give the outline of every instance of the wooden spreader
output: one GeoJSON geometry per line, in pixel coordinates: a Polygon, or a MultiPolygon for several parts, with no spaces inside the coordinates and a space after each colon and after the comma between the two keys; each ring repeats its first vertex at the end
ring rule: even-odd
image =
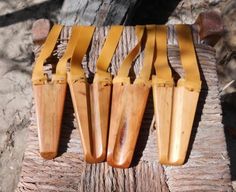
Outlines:
{"type": "Polygon", "coordinates": [[[59,140],[60,136],[62,117],[63,113],[66,90],[66,66],[67,62],[71,57],[73,53],[78,36],[77,35],[78,31],[78,27],[73,27],[71,37],[66,50],[62,58],[61,58],[56,66],[56,73],[51,76],[51,80],[49,79],[48,74],[44,74],[44,68],[43,66],[46,61],[51,55],[56,45],[59,36],[63,26],[59,25],[54,25],[47,38],[41,53],[38,57],[33,71],[32,79],[35,102],[36,107],[39,142],[39,148],[40,154],[43,158],[47,159],[51,159],[56,157],[57,153],[59,140]]]}
{"type": "Polygon", "coordinates": [[[86,53],[94,31],[95,27],[80,27],[78,44],[77,45],[71,61],[71,69],[68,75],[68,81],[72,98],[74,109],[78,124],[84,152],[85,161],[89,163],[96,163],[104,161],[106,157],[107,140],[110,108],[111,84],[112,79],[110,73],[106,72],[109,66],[115,50],[119,41],[120,35],[122,34],[123,26],[112,26],[109,32],[97,62],[96,68],[96,73],[92,84],[88,83],[81,64],[83,58],[86,53]]]}
{"type": "Polygon", "coordinates": [[[185,71],[185,77],[178,80],[176,88],[172,75],[171,69],[169,65],[167,53],[167,26],[157,26],[156,35],[156,43],[157,53],[155,65],[155,68],[157,76],[153,76],[152,80],[153,88],[153,95],[157,132],[160,163],[171,165],[180,165],[184,163],[185,158],[187,151],[191,133],[200,91],[201,85],[200,75],[192,37],[191,29],[185,25],[176,25],[175,28],[180,51],[180,57],[182,65],[185,71]]]}
{"type": "Polygon", "coordinates": [[[136,57],[138,53],[140,53],[142,41],[144,34],[145,26],[136,26],[136,31],[138,39],[138,43],[125,59],[120,68],[116,77],[114,78],[113,83],[112,101],[109,134],[107,158],[107,162],[114,167],[127,168],[129,167],[132,160],[144,113],[150,89],[150,84],[149,79],[151,72],[154,55],[155,35],[155,26],[147,26],[146,41],[145,51],[144,55],[143,68],[138,76],[133,83],[130,82],[130,78],[126,76],[128,76],[129,72],[132,62],[136,57]]]}

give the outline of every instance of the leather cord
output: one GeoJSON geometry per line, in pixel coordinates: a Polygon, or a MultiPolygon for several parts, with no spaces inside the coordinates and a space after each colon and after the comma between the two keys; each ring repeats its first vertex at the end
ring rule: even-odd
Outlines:
{"type": "Polygon", "coordinates": [[[82,67],[82,62],[83,58],[87,51],[93,36],[94,30],[95,32],[95,27],[93,26],[79,26],[78,38],[77,40],[76,47],[75,47],[73,55],[72,55],[70,72],[70,78],[72,81],[83,80],[83,81],[85,80],[85,76],[84,71],[82,67]]]}
{"type": "Polygon", "coordinates": [[[109,31],[103,47],[97,61],[96,68],[96,72],[93,83],[94,82],[106,81],[111,82],[111,76],[109,72],[107,72],[107,70],[110,64],[114,54],[119,41],[119,40],[124,28],[124,26],[111,26],[110,30],[109,31]]]}
{"type": "Polygon", "coordinates": [[[129,71],[131,67],[132,63],[137,57],[141,50],[141,45],[145,29],[145,26],[139,26],[139,25],[135,27],[135,30],[138,41],[135,47],[130,51],[128,55],[124,60],[119,69],[117,75],[113,80],[113,83],[119,83],[117,82],[124,83],[129,83],[130,81],[129,76],[128,78],[129,71]]]}
{"type": "Polygon", "coordinates": [[[52,81],[56,81],[60,83],[61,82],[66,82],[67,64],[68,60],[71,59],[73,53],[76,45],[77,44],[77,40],[80,35],[79,36],[79,31],[80,27],[78,26],[73,26],[72,29],[72,33],[71,35],[65,51],[62,57],[59,61],[56,67],[56,74],[53,75],[52,80],[52,81]]]}
{"type": "Polygon", "coordinates": [[[156,84],[161,87],[166,86],[172,86],[174,85],[174,81],[173,81],[171,69],[169,65],[167,52],[168,52],[167,46],[168,42],[167,41],[167,37],[168,27],[164,25],[160,25],[156,26],[156,36],[155,34],[156,42],[156,59],[154,63],[155,70],[156,74],[156,76],[153,76],[152,80],[154,84],[156,84]]]}
{"type": "Polygon", "coordinates": [[[178,42],[179,46],[181,63],[185,72],[185,77],[179,80],[177,86],[184,86],[191,91],[195,91],[199,92],[201,88],[201,82],[196,55],[193,43],[192,35],[190,27],[187,25],[176,25],[175,28],[177,35],[178,42]]]}
{"type": "MultiPolygon", "coordinates": [[[[151,72],[155,47],[156,45],[156,59],[154,64],[157,76],[157,83],[161,86],[173,86],[173,81],[170,66],[169,68],[167,53],[167,26],[157,26],[149,25],[146,26],[147,32],[147,39],[144,54],[143,68],[134,83],[148,83],[151,72]]],[[[75,78],[84,78],[84,73],[81,64],[83,57],[87,50],[93,35],[95,28],[93,27],[77,26],[72,26],[72,34],[68,43],[65,53],[59,61],[56,68],[56,74],[54,74],[52,80],[60,83],[66,81],[66,65],[68,60],[72,57],[70,74],[75,78]],[[78,34],[83,34],[82,36],[78,34]]],[[[185,77],[178,81],[178,86],[184,86],[190,90],[200,91],[201,86],[201,82],[192,36],[190,27],[186,25],[176,25],[176,30],[180,53],[181,62],[185,72],[185,77]]],[[[112,26],[109,32],[99,57],[96,66],[96,74],[93,82],[106,80],[111,81],[111,75],[107,71],[117,46],[124,27],[122,26],[112,26]]],[[[47,82],[47,78],[44,74],[43,67],[45,61],[53,52],[63,26],[61,25],[54,25],[49,33],[37,60],[33,71],[32,80],[33,84],[43,84],[47,82]]],[[[128,74],[133,61],[140,52],[142,39],[144,34],[145,26],[136,26],[136,33],[138,40],[138,42],[125,59],[120,68],[117,75],[112,82],[129,82],[128,74]]]]}
{"type": "Polygon", "coordinates": [[[55,47],[61,31],[63,27],[62,25],[54,25],[50,31],[45,42],[39,55],[36,61],[32,76],[32,80],[33,84],[43,84],[47,81],[47,77],[44,75],[43,66],[47,58],[49,58],[53,51],[55,47]]]}
{"type": "Polygon", "coordinates": [[[148,25],[146,26],[147,32],[147,38],[144,53],[144,57],[143,66],[141,71],[138,77],[135,79],[134,84],[139,84],[141,83],[147,85],[151,83],[149,81],[152,69],[154,58],[155,40],[155,35],[156,29],[155,25],[148,25]]]}

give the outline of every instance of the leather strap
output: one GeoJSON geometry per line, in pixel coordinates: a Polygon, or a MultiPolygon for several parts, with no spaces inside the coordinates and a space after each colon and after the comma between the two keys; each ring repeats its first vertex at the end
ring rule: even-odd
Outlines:
{"type": "Polygon", "coordinates": [[[177,86],[184,86],[191,91],[197,91],[199,92],[201,88],[201,82],[199,70],[194,47],[193,42],[191,30],[189,26],[187,25],[176,25],[175,30],[176,28],[177,37],[179,46],[181,63],[185,72],[185,78],[179,80],[177,86]]]}
{"type": "Polygon", "coordinates": [[[72,28],[72,32],[71,36],[67,45],[67,47],[62,57],[59,61],[56,67],[56,74],[53,75],[52,80],[53,81],[57,81],[59,83],[66,82],[67,64],[68,60],[71,58],[74,51],[75,47],[77,43],[77,40],[80,35],[79,34],[79,26],[73,26],[72,28]]]}
{"type": "Polygon", "coordinates": [[[131,51],[128,55],[124,60],[119,69],[117,75],[113,80],[113,83],[130,83],[130,80],[128,76],[130,68],[131,68],[132,63],[136,58],[140,52],[141,51],[141,47],[142,39],[144,34],[145,28],[145,26],[136,26],[135,29],[136,34],[138,41],[136,45],[131,51]]]}
{"type": "Polygon", "coordinates": [[[95,27],[93,26],[79,26],[79,29],[77,43],[73,53],[71,61],[70,78],[73,82],[74,81],[80,80],[85,81],[85,76],[84,71],[82,67],[82,62],[83,58],[87,51],[93,36],[94,30],[95,32],[95,27]]]}
{"type": "Polygon", "coordinates": [[[54,25],[50,31],[45,42],[41,51],[38,58],[37,58],[35,66],[33,72],[32,76],[32,80],[33,84],[43,84],[47,81],[47,77],[44,75],[43,66],[47,58],[49,58],[53,51],[55,47],[61,31],[63,27],[62,25],[54,25]]]}
{"type": "Polygon", "coordinates": [[[94,82],[106,81],[110,82],[111,80],[111,76],[109,72],[107,72],[107,70],[111,62],[112,58],[114,54],[119,41],[121,35],[123,30],[124,26],[111,26],[105,42],[99,57],[97,61],[96,68],[96,72],[93,83],[94,82]]]}
{"type": "Polygon", "coordinates": [[[171,86],[171,88],[174,84],[174,81],[173,81],[171,69],[169,65],[167,52],[168,52],[167,46],[168,42],[167,41],[167,37],[168,27],[164,25],[159,25],[157,26],[156,27],[156,36],[155,34],[156,40],[156,59],[154,65],[156,73],[156,76],[153,76],[152,81],[155,85],[156,84],[161,87],[168,86],[168,87],[171,86]]]}
{"type": "Polygon", "coordinates": [[[143,66],[141,71],[138,77],[135,79],[134,84],[138,84],[142,83],[143,84],[149,85],[150,83],[149,81],[152,69],[154,57],[155,41],[155,35],[156,29],[155,25],[148,25],[146,26],[147,32],[147,39],[144,52],[144,57],[143,66]]]}

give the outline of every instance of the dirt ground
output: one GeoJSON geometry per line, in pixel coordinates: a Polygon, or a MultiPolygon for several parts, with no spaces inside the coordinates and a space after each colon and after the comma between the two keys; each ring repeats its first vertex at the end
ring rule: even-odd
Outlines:
{"type": "MultiPolygon", "coordinates": [[[[56,22],[63,4],[62,0],[47,1],[43,0],[20,0],[10,1],[4,0],[0,2],[0,91],[0,191],[5,192],[10,192],[15,190],[19,177],[24,150],[26,145],[27,131],[27,127],[30,122],[32,101],[31,78],[32,64],[33,60],[31,30],[32,24],[36,19],[43,18],[48,18],[56,22]]],[[[205,10],[212,9],[220,11],[224,20],[226,32],[223,37],[216,46],[219,78],[219,83],[221,92],[223,113],[223,122],[225,126],[228,150],[231,161],[232,180],[236,182],[236,156],[234,152],[236,148],[236,118],[236,81],[229,86],[225,86],[231,81],[236,79],[236,0],[190,0],[192,1],[184,0],[182,1],[172,1],[177,4],[170,9],[172,15],[167,18],[169,24],[180,23],[193,23],[199,13],[205,10]]]]}

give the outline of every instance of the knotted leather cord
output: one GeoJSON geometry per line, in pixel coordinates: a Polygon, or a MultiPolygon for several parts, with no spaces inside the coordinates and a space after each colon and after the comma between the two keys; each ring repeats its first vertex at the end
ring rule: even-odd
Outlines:
{"type": "Polygon", "coordinates": [[[156,33],[155,27],[156,29],[155,25],[148,25],[146,26],[147,32],[147,39],[144,52],[144,57],[143,66],[141,71],[138,77],[138,78],[135,79],[134,84],[141,84],[139,83],[145,84],[149,84],[149,81],[153,64],[154,55],[155,41],[155,31],[156,33]]]}
{"type": "Polygon", "coordinates": [[[53,51],[55,47],[61,31],[63,27],[64,26],[60,25],[56,24],[58,25],[54,25],[50,31],[44,44],[38,58],[37,58],[35,66],[33,72],[32,76],[32,80],[33,84],[43,84],[47,81],[47,77],[44,74],[43,65],[47,58],[49,58],[53,51]]]}
{"type": "Polygon", "coordinates": [[[126,83],[124,82],[129,83],[130,81],[128,76],[130,68],[131,68],[132,63],[136,57],[137,57],[141,50],[141,44],[145,29],[145,26],[136,26],[135,29],[136,34],[138,41],[136,45],[131,51],[125,59],[121,65],[118,71],[117,76],[113,79],[113,83],[119,83],[117,82],[126,83]]]}
{"type": "Polygon", "coordinates": [[[168,27],[164,25],[160,25],[156,26],[156,36],[155,34],[156,40],[156,59],[154,65],[156,73],[157,76],[153,78],[153,83],[157,83],[159,87],[160,86],[173,86],[174,84],[172,76],[171,68],[170,68],[168,60],[167,51],[168,51],[167,46],[168,42],[167,41],[167,37],[168,27]]]}
{"type": "Polygon", "coordinates": [[[79,26],[79,30],[78,35],[77,44],[74,50],[71,61],[70,78],[72,81],[83,80],[83,81],[85,80],[85,76],[84,71],[82,67],[82,62],[83,58],[87,51],[89,46],[92,39],[95,28],[94,26],[79,26]]]}
{"type": "Polygon", "coordinates": [[[107,70],[111,62],[112,58],[114,54],[119,41],[121,35],[123,31],[124,26],[111,26],[111,27],[108,33],[106,40],[102,49],[99,57],[97,61],[96,68],[96,72],[93,83],[94,82],[99,81],[111,81],[111,76],[109,72],[107,72],[107,70]]]}
{"type": "Polygon", "coordinates": [[[56,68],[56,74],[53,75],[52,81],[65,82],[66,80],[66,76],[67,68],[66,70],[67,64],[67,60],[71,58],[74,51],[75,47],[77,43],[77,40],[79,36],[79,26],[73,26],[72,28],[72,32],[71,36],[67,45],[67,47],[62,57],[59,61],[56,68]]]}
{"type": "Polygon", "coordinates": [[[187,25],[176,25],[175,30],[176,28],[177,37],[179,46],[181,63],[185,72],[185,78],[179,80],[178,82],[178,86],[183,86],[190,90],[191,91],[197,91],[199,92],[201,88],[201,82],[199,70],[194,47],[193,42],[191,30],[189,26],[187,25]]]}

